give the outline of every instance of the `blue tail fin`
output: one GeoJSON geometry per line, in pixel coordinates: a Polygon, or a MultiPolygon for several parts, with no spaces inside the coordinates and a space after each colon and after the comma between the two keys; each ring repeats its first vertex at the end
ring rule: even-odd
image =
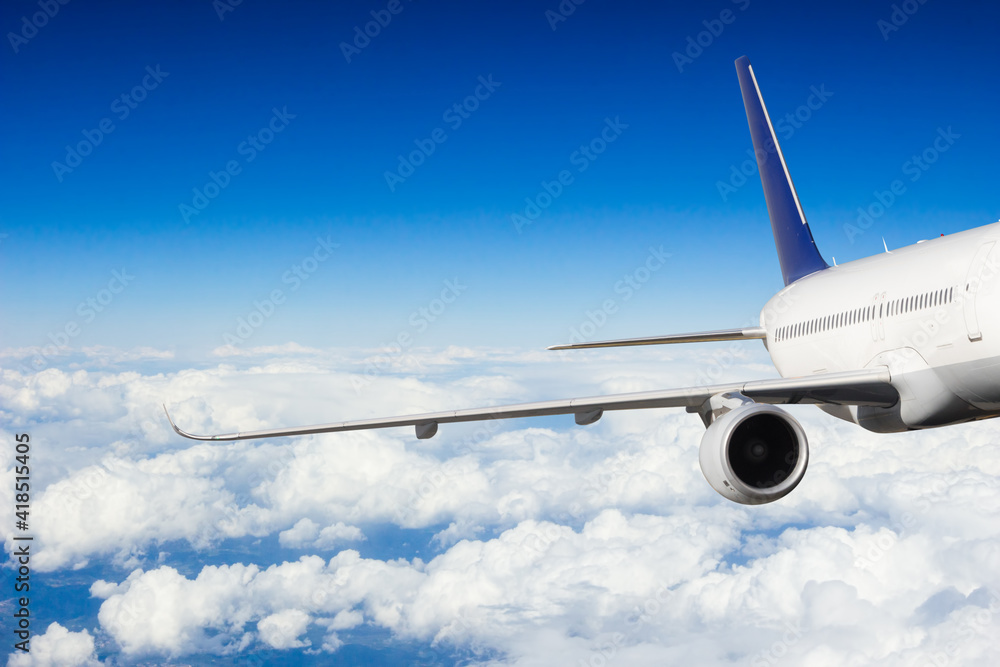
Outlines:
{"type": "Polygon", "coordinates": [[[735,62],[758,166],[784,281],[787,285],[800,278],[828,267],[817,248],[800,203],[748,58],[743,55],[735,62]]]}

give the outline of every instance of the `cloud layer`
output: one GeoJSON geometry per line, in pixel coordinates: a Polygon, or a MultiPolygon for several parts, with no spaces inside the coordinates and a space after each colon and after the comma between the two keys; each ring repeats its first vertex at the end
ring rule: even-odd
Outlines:
{"type": "MultiPolygon", "coordinates": [[[[781,502],[751,509],[726,502],[707,486],[697,466],[697,450],[703,430],[698,418],[676,410],[610,414],[593,427],[577,427],[558,419],[452,426],[430,441],[416,441],[406,429],[222,444],[190,443],[170,432],[157,404],[167,400],[179,425],[194,432],[217,432],[697,383],[699,377],[760,377],[767,369],[759,355],[737,356],[712,348],[675,359],[674,352],[594,354],[583,360],[499,350],[413,351],[407,363],[391,358],[371,372],[372,351],[325,351],[285,346],[243,357],[227,356],[215,367],[143,374],[99,366],[26,373],[7,369],[0,384],[0,408],[37,441],[34,523],[37,571],[54,573],[98,562],[120,575],[95,581],[87,593],[103,601],[92,627],[53,625],[32,644],[94,661],[94,636],[104,640],[108,653],[130,660],[203,654],[230,655],[261,649],[320,654],[339,651],[361,627],[380,629],[398,640],[425,643],[488,663],[519,664],[804,664],[993,664],[1000,656],[992,637],[1000,636],[1000,455],[992,422],[900,435],[873,435],[809,409],[794,409],[810,437],[812,456],[804,483],[781,502]],[[268,553],[203,567],[184,557],[223,545],[235,545],[245,555],[273,543],[295,554],[277,561],[268,553]],[[421,545],[368,543],[387,527],[425,536],[421,545]]],[[[14,502],[4,482],[4,512],[14,502]]]]}

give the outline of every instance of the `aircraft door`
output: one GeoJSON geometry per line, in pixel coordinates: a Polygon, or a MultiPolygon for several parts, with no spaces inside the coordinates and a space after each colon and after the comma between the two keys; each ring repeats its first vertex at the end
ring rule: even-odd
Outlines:
{"type": "MultiPolygon", "coordinates": [[[[978,341],[982,339],[982,333],[980,328],[976,306],[976,295],[983,279],[989,275],[985,273],[988,258],[995,245],[995,241],[991,241],[980,246],[975,255],[969,269],[964,287],[963,308],[968,337],[970,341],[978,341]]],[[[992,271],[997,270],[991,263],[992,271]]]]}
{"type": "Polygon", "coordinates": [[[886,311],[887,306],[886,301],[886,292],[882,292],[877,298],[876,312],[877,324],[877,334],[878,340],[882,341],[885,340],[885,322],[887,314],[886,311]]]}
{"type": "Polygon", "coordinates": [[[886,293],[874,294],[871,304],[870,330],[872,339],[875,343],[885,338],[884,319],[884,308],[886,293]]]}

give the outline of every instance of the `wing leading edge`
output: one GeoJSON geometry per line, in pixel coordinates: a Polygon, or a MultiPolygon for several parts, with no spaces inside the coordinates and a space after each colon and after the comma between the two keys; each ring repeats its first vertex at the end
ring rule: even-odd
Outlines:
{"type": "Polygon", "coordinates": [[[572,414],[580,425],[591,424],[600,419],[604,411],[638,409],[684,407],[696,413],[715,395],[726,393],[739,393],[756,402],[774,404],[829,404],[892,407],[899,399],[897,391],[890,383],[891,377],[886,367],[796,378],[782,378],[705,386],[518,404],[485,408],[457,410],[393,417],[338,422],[308,426],[254,431],[217,435],[194,435],[181,430],[166,413],[170,424],[179,435],[200,441],[227,441],[338,432],[406,426],[415,426],[417,439],[425,439],[436,435],[438,424],[572,414]]]}

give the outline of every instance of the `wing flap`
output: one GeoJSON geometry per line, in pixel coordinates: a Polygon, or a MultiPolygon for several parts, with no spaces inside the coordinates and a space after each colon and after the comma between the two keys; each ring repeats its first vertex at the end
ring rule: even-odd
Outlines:
{"type": "Polygon", "coordinates": [[[573,414],[577,416],[577,423],[594,423],[603,411],[679,407],[699,407],[715,394],[739,392],[758,402],[776,404],[805,403],[825,403],[890,407],[898,401],[898,394],[891,384],[889,371],[883,367],[850,372],[826,374],[797,378],[782,378],[706,386],[516,404],[496,407],[457,410],[393,417],[338,422],[308,426],[232,433],[217,435],[195,435],[178,428],[163,406],[172,427],[180,436],[201,441],[229,441],[407,426],[416,427],[416,436],[422,439],[435,435],[437,424],[573,414]]]}

